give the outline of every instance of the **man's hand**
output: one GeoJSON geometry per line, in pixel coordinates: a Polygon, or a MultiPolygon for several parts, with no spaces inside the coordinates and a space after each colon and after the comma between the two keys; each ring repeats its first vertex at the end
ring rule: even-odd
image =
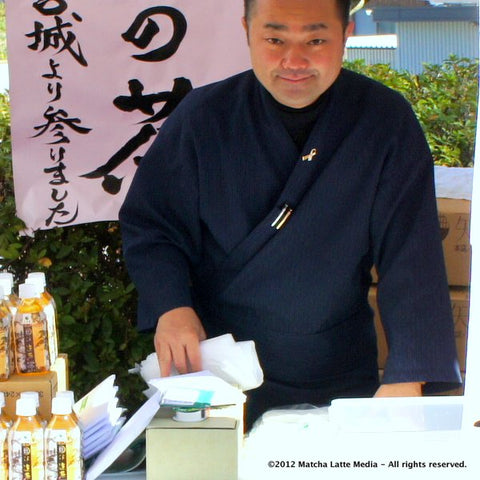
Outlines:
{"type": "Polygon", "coordinates": [[[179,307],[163,314],[158,321],[154,339],[155,348],[159,362],[162,377],[169,376],[172,364],[175,366],[180,374],[201,370],[201,358],[199,342],[206,339],[206,335],[200,320],[193,309],[189,307],[179,307]]]}
{"type": "Polygon", "coordinates": [[[404,383],[386,384],[382,384],[378,389],[374,396],[377,397],[415,397],[422,396],[422,386],[425,382],[413,382],[411,383],[404,383]]]}

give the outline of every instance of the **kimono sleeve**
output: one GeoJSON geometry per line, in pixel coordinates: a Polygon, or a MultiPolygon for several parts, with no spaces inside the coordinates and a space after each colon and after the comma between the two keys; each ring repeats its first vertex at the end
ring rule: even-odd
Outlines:
{"type": "Polygon", "coordinates": [[[408,107],[399,119],[397,132],[392,132],[392,139],[376,194],[371,223],[371,232],[374,249],[374,259],[379,276],[378,295],[378,305],[387,340],[389,352],[382,383],[416,382],[425,381],[424,392],[441,391],[458,386],[460,379],[454,336],[454,327],[443,255],[436,203],[432,159],[426,140],[413,111],[408,107]]]}
{"type": "Polygon", "coordinates": [[[197,261],[200,249],[200,232],[198,216],[198,190],[196,162],[193,136],[187,117],[176,111],[162,126],[158,135],[139,165],[125,200],[119,212],[123,243],[124,256],[130,276],[138,291],[138,326],[141,331],[155,328],[160,315],[176,307],[192,305],[189,283],[189,266],[197,261]]]}

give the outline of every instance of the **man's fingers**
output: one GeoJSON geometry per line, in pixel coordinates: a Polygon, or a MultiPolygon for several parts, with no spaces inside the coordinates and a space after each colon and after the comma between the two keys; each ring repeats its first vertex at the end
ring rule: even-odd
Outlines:
{"type": "Polygon", "coordinates": [[[199,342],[206,338],[205,332],[199,318],[191,307],[179,307],[163,314],[158,321],[154,341],[162,376],[168,376],[171,372],[173,364],[181,375],[193,371],[198,371],[202,368],[199,342]]]}
{"type": "Polygon", "coordinates": [[[185,346],[185,349],[189,364],[189,370],[193,372],[200,371],[202,368],[202,364],[200,347],[198,342],[185,346]]]}
{"type": "Polygon", "coordinates": [[[180,374],[188,373],[188,365],[186,355],[185,347],[181,344],[176,343],[171,345],[170,346],[173,359],[173,363],[180,374]]]}
{"type": "Polygon", "coordinates": [[[161,375],[162,377],[166,377],[170,375],[172,362],[172,356],[170,348],[168,344],[159,340],[155,342],[155,347],[159,364],[161,375]]]}
{"type": "Polygon", "coordinates": [[[160,367],[162,377],[170,376],[172,364],[173,364],[180,374],[183,374],[196,371],[200,371],[202,368],[201,353],[198,342],[192,342],[186,345],[178,344],[169,344],[166,342],[159,341],[156,345],[157,355],[160,367]]]}

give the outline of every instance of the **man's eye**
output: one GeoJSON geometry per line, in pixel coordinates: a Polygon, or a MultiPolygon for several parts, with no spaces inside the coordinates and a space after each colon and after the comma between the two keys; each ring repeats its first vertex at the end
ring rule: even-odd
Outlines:
{"type": "Polygon", "coordinates": [[[277,38],[267,38],[267,42],[273,45],[281,45],[283,43],[282,40],[281,40],[277,38]]]}
{"type": "Polygon", "coordinates": [[[308,42],[309,45],[314,45],[314,46],[323,44],[326,41],[322,39],[314,39],[308,42]]]}

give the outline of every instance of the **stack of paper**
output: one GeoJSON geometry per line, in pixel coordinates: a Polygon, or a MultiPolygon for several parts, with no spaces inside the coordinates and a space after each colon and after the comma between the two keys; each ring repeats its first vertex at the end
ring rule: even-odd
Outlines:
{"type": "MultiPolygon", "coordinates": [[[[263,372],[260,366],[254,343],[253,341],[248,341],[236,342],[231,334],[227,334],[213,338],[200,342],[203,369],[208,371],[232,385],[238,386],[243,392],[260,386],[263,382],[263,372]]],[[[162,376],[160,371],[159,364],[156,353],[152,353],[134,369],[129,372],[139,372],[142,377],[147,383],[162,376]]],[[[156,391],[153,387],[144,392],[148,398],[156,391]]],[[[171,376],[178,376],[176,369],[172,366],[171,376]]]]}
{"type": "Polygon", "coordinates": [[[152,379],[149,384],[162,393],[160,404],[166,407],[180,407],[199,408],[218,407],[241,404],[245,402],[246,396],[239,389],[232,386],[220,378],[207,371],[202,371],[193,373],[155,379],[152,379]]]}
{"type": "Polygon", "coordinates": [[[109,445],[113,440],[125,421],[124,415],[125,410],[119,407],[117,395],[118,387],[114,385],[115,375],[111,375],[87,394],[74,405],[74,410],[79,420],[80,426],[82,430],[83,446],[83,455],[84,459],[88,459],[109,445]]]}

